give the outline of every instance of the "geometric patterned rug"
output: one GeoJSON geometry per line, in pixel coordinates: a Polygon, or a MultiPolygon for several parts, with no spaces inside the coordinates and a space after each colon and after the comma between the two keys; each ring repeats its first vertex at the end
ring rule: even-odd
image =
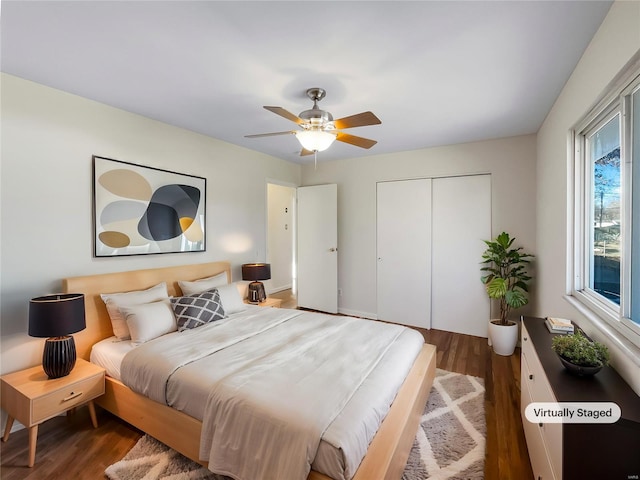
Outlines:
{"type": "MultiPolygon", "coordinates": [[[[402,479],[407,480],[484,479],[484,466],[486,428],[484,406],[484,381],[479,378],[437,369],[432,389],[402,479]]],[[[227,478],[212,473],[207,469],[181,455],[148,435],[144,435],[122,460],[108,467],[105,471],[106,477],[111,480],[221,480],[227,478]]]]}
{"type": "Polygon", "coordinates": [[[470,479],[479,480],[484,478],[484,469],[486,434],[486,426],[484,406],[484,379],[437,369],[436,375],[404,473],[402,480],[419,480],[470,479]]]}
{"type": "Polygon", "coordinates": [[[145,434],[125,456],[122,460],[108,467],[105,471],[105,476],[111,480],[206,480],[223,480],[225,477],[214,474],[201,465],[187,458],[150,436],[145,434]]]}

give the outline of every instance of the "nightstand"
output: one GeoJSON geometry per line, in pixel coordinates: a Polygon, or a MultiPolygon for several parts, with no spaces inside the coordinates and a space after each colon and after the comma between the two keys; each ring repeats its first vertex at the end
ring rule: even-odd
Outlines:
{"type": "Polygon", "coordinates": [[[51,418],[87,402],[93,426],[97,429],[97,420],[93,400],[105,392],[104,369],[82,359],[77,359],[75,366],[69,375],[55,379],[48,379],[41,366],[37,366],[24,370],[4,375],[0,379],[1,408],[9,414],[2,441],[8,441],[12,426],[15,419],[29,429],[29,467],[34,466],[38,429],[38,425],[51,418]]]}
{"type": "MultiPolygon", "coordinates": [[[[257,305],[261,307],[266,307],[279,308],[281,307],[282,299],[277,298],[267,297],[268,298],[264,301],[257,304],[253,304],[253,305],[257,305]]],[[[245,298],[244,302],[250,305],[250,301],[249,303],[245,298]]]]}

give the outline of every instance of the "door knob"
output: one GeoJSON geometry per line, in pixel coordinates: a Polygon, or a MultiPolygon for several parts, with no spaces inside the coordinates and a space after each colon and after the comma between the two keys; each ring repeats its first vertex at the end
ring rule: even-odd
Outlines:
{"type": "Polygon", "coordinates": [[[329,252],[337,252],[337,248],[333,247],[332,246],[329,250],[329,252]]]}

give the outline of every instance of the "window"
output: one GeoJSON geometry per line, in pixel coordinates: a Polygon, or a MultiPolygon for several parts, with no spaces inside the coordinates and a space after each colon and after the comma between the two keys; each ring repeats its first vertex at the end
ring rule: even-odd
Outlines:
{"type": "Polygon", "coordinates": [[[598,125],[595,130],[586,134],[586,155],[588,162],[590,180],[589,199],[591,216],[588,222],[590,244],[588,250],[588,287],[614,303],[620,306],[620,288],[621,280],[620,271],[621,247],[620,186],[621,182],[620,161],[620,114],[616,113],[614,117],[609,120],[603,125],[598,125]]]}
{"type": "Polygon", "coordinates": [[[640,346],[640,71],[636,66],[617,87],[573,131],[575,179],[574,185],[575,199],[573,247],[572,296],[612,326],[635,344],[640,346]]]}

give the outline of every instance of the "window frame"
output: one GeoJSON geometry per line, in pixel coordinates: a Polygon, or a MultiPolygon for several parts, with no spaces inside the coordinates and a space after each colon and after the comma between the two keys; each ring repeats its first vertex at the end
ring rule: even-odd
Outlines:
{"type": "MultiPolygon", "coordinates": [[[[569,131],[569,178],[568,247],[569,252],[567,291],[568,299],[580,310],[593,320],[602,320],[635,346],[640,348],[640,326],[630,320],[631,314],[632,214],[632,166],[632,95],[640,90],[640,58],[636,58],[612,83],[601,100],[569,131]],[[621,265],[620,306],[590,288],[590,272],[593,249],[591,230],[593,195],[591,160],[588,155],[588,138],[617,115],[620,115],[621,205],[620,217],[621,221],[621,265]]],[[[636,152],[636,168],[640,168],[640,152],[636,152]]],[[[633,120],[640,123],[640,118],[633,120]]]]}

